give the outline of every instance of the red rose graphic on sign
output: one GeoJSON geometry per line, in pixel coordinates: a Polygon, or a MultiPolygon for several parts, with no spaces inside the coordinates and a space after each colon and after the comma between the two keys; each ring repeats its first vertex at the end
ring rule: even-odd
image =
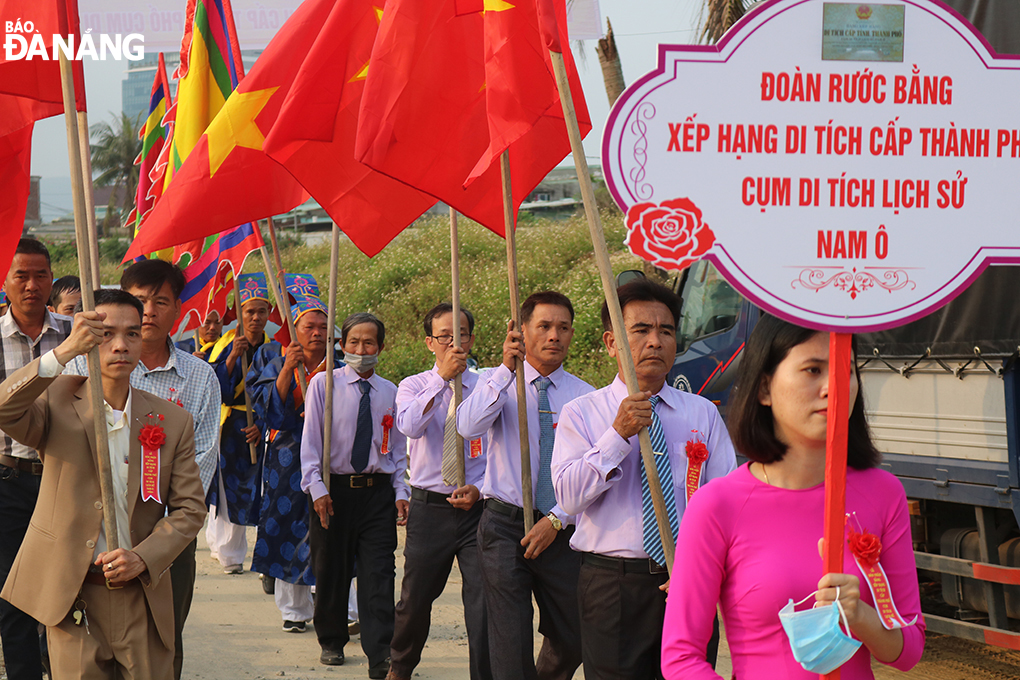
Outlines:
{"type": "Polygon", "coordinates": [[[715,235],[707,224],[703,223],[701,210],[688,198],[678,198],[664,201],[660,204],[648,203],[638,203],[630,208],[627,215],[628,232],[625,243],[633,254],[663,269],[683,270],[704,255],[715,242],[715,235]]]}

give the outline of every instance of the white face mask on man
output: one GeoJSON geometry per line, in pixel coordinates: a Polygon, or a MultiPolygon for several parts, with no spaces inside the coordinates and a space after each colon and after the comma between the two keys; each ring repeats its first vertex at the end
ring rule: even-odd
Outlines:
{"type": "Polygon", "coordinates": [[[358,373],[364,373],[374,369],[378,363],[379,358],[378,354],[362,355],[345,352],[344,357],[345,363],[358,373]]]}

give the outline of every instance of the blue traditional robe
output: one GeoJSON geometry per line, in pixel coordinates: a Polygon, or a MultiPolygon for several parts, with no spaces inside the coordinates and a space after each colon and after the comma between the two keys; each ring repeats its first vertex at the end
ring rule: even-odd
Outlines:
{"type": "MultiPolygon", "coordinates": [[[[242,525],[257,526],[261,500],[260,496],[261,462],[264,457],[265,446],[264,437],[257,444],[257,463],[251,463],[250,451],[243,430],[247,425],[246,407],[242,384],[241,359],[235,362],[234,370],[228,374],[225,361],[232,350],[235,329],[226,332],[214,346],[209,355],[209,360],[213,367],[220,385],[222,398],[220,452],[219,465],[207,498],[208,505],[217,505],[217,513],[226,509],[231,523],[242,525]],[[225,498],[219,499],[219,476],[223,479],[225,498]]],[[[263,345],[270,339],[265,334],[263,345]]]]}
{"type": "MultiPolygon", "coordinates": [[[[315,581],[311,566],[308,532],[310,515],[308,497],[301,489],[300,447],[304,422],[304,403],[297,377],[293,379],[286,399],[281,399],[275,384],[284,364],[280,343],[270,342],[260,347],[255,356],[248,378],[253,400],[253,407],[259,427],[270,433],[263,467],[261,508],[259,513],[258,536],[253,553],[252,570],[297,585],[314,585],[315,581]]],[[[344,363],[335,356],[335,368],[344,363]]]]}

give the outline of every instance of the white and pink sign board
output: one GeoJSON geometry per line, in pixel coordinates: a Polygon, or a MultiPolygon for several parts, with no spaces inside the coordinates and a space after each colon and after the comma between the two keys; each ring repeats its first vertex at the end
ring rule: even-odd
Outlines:
{"type": "Polygon", "coordinates": [[[1020,58],[996,55],[980,35],[954,11],[936,0],[892,0],[882,3],[836,3],[819,0],[775,0],[756,7],[715,46],[659,45],[657,68],[630,86],[613,107],[603,138],[602,161],[610,191],[627,216],[627,245],[636,254],[664,268],[684,268],[701,256],[713,262],[736,288],[761,307],[783,318],[822,330],[846,332],[877,330],[905,323],[944,305],[990,264],[1020,264],[1020,58]]]}

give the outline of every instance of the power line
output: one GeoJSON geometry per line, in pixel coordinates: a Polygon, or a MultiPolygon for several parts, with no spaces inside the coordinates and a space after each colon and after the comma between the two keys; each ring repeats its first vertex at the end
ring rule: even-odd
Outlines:
{"type": "Polygon", "coordinates": [[[675,30],[637,33],[615,33],[615,37],[627,37],[638,36],[657,35],[675,33],[690,33],[695,32],[695,29],[679,29],[675,30]]]}

